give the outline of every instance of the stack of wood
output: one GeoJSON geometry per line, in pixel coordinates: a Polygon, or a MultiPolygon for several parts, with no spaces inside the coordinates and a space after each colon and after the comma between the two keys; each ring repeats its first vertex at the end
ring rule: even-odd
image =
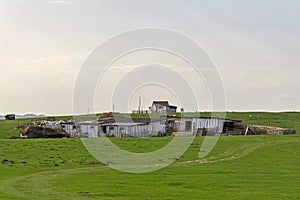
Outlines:
{"type": "Polygon", "coordinates": [[[246,134],[253,135],[283,135],[296,134],[296,130],[292,128],[282,128],[269,126],[255,125],[250,125],[246,134]]]}
{"type": "Polygon", "coordinates": [[[20,135],[21,137],[34,138],[63,138],[70,137],[68,133],[66,132],[61,128],[51,128],[39,126],[30,125],[20,130],[20,135]]]}

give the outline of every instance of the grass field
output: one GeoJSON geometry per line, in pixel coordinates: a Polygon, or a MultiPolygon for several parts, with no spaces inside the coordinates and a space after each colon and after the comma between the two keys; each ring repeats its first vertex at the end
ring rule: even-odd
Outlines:
{"type": "MultiPolygon", "coordinates": [[[[18,124],[29,121],[15,120],[17,121],[0,121],[0,128],[0,172],[0,199],[108,199],[224,199],[300,199],[300,143],[300,135],[276,136],[228,136],[220,137],[216,146],[205,159],[199,162],[198,157],[199,150],[204,137],[196,137],[192,144],[182,157],[171,165],[158,171],[142,174],[133,174],[116,171],[97,161],[88,153],[79,139],[5,139],[11,136],[19,134],[15,128],[18,124]]],[[[274,125],[284,127],[296,127],[299,134],[300,113],[228,113],[227,118],[241,119],[249,123],[267,125],[274,125]]],[[[122,148],[134,152],[148,152],[153,151],[163,146],[172,140],[171,136],[161,138],[128,138],[124,139],[112,138],[113,142],[122,148]]]]}

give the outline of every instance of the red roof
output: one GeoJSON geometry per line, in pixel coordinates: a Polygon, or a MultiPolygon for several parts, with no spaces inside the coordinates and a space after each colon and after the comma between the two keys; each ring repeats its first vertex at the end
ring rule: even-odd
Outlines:
{"type": "Polygon", "coordinates": [[[153,101],[153,104],[164,106],[169,106],[169,102],[167,101],[153,101]]]}

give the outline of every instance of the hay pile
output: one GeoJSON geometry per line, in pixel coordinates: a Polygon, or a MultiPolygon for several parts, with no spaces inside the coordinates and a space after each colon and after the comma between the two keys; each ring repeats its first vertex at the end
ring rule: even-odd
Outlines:
{"type": "Polygon", "coordinates": [[[294,129],[287,128],[283,128],[267,126],[256,125],[253,125],[249,126],[247,134],[258,135],[283,135],[296,134],[296,130],[294,129]]]}
{"type": "Polygon", "coordinates": [[[29,125],[20,131],[21,133],[21,135],[26,136],[29,138],[61,138],[70,137],[68,133],[66,132],[61,128],[51,128],[39,126],[35,126],[29,125]]]}

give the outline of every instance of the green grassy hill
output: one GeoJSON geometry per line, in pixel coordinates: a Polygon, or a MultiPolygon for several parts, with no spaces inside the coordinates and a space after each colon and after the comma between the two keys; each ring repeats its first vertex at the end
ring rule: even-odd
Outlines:
{"type": "MultiPolygon", "coordinates": [[[[300,136],[247,136],[221,137],[212,152],[207,156],[205,163],[198,163],[198,154],[203,138],[197,137],[186,153],[177,161],[164,169],[144,174],[133,174],[116,171],[96,161],[85,149],[79,139],[46,139],[24,140],[1,140],[0,171],[0,199],[140,199],[295,199],[300,198],[300,182],[299,178],[300,162],[298,158],[300,154],[300,136]]],[[[170,137],[160,138],[138,139],[131,138],[125,140],[114,138],[114,142],[124,149],[136,152],[147,152],[160,147],[169,142],[170,137]]]]}
{"type": "MultiPolygon", "coordinates": [[[[132,174],[114,170],[96,160],[84,147],[80,139],[5,139],[11,136],[18,135],[18,131],[14,128],[20,123],[30,122],[32,120],[0,121],[0,185],[0,199],[23,200],[23,199],[38,200],[43,199],[47,200],[58,199],[106,199],[110,200],[119,199],[232,199],[300,199],[300,181],[299,177],[300,169],[300,140],[299,131],[300,113],[228,113],[227,118],[241,119],[251,124],[258,124],[285,127],[296,127],[298,134],[294,135],[272,136],[228,136],[220,137],[217,144],[204,160],[199,160],[198,156],[200,148],[204,138],[197,136],[184,155],[171,165],[158,171],[142,174],[132,174]]],[[[155,138],[111,138],[112,142],[123,149],[134,152],[150,152],[160,148],[171,141],[172,137],[155,138]]]]}

